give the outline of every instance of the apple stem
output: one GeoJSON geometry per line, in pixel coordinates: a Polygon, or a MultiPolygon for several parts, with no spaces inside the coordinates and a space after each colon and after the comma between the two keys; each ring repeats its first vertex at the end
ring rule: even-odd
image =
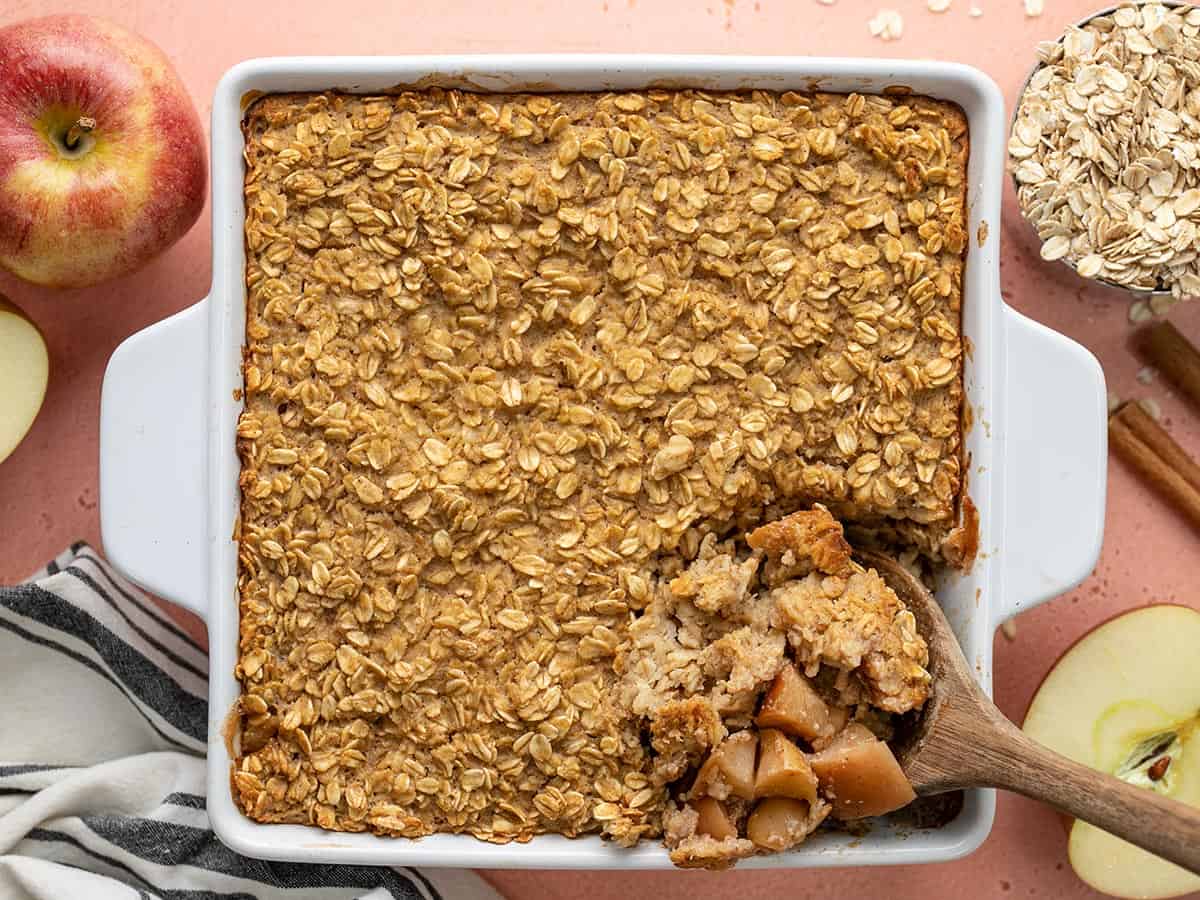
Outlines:
{"type": "Polygon", "coordinates": [[[69,150],[75,150],[83,136],[93,130],[96,126],[96,120],[91,117],[79,117],[70,127],[66,133],[63,140],[65,147],[69,150]]]}

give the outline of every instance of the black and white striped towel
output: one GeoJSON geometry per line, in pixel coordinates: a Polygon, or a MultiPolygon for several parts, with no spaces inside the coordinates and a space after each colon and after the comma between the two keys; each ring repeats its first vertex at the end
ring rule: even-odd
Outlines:
{"type": "Polygon", "coordinates": [[[0,900],[338,900],[356,898],[367,900],[499,900],[499,895],[471,872],[271,863],[245,858],[225,848],[209,829],[204,792],[207,660],[205,651],[169,620],[142,592],[108,567],[88,545],[77,543],[24,585],[0,589],[0,900]]]}

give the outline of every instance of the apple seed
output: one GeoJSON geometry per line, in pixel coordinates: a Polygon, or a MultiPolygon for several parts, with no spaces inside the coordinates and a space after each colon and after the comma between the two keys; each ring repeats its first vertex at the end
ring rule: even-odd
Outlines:
{"type": "Polygon", "coordinates": [[[1161,756],[1147,771],[1147,775],[1151,781],[1157,782],[1163,778],[1171,762],[1171,756],[1161,756]]]}
{"type": "Polygon", "coordinates": [[[1170,793],[1175,774],[1170,768],[1171,760],[1180,753],[1182,744],[1179,731],[1171,730],[1155,734],[1137,743],[1124,761],[1113,774],[1130,783],[1162,793],[1170,793]]]}

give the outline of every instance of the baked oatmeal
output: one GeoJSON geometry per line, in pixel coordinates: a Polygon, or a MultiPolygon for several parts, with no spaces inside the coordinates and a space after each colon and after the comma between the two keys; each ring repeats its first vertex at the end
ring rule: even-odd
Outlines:
{"type": "Polygon", "coordinates": [[[920,706],[928,680],[912,618],[876,575],[853,564],[839,522],[960,564],[962,305],[967,135],[958,107],[919,97],[670,91],[612,94],[489,95],[434,90],[375,97],[329,94],[266,96],[246,116],[247,313],[239,549],[241,744],[232,783],[239,805],[252,819],[412,837],[452,830],[495,842],[598,832],[626,844],[663,835],[680,864],[712,865],[802,839],[838,802],[821,779],[821,753],[877,754],[890,715],[920,706]],[[730,795],[720,761],[766,768],[765,794],[730,795]],[[772,696],[804,697],[821,728],[755,724],[796,718],[771,709],[772,696]],[[816,773],[812,796],[770,794],[798,771],[795,753],[816,773]]]}

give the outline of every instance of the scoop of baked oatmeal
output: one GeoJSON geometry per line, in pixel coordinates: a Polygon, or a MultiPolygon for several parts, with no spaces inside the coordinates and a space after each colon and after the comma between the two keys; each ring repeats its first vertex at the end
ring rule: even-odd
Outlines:
{"type": "Polygon", "coordinates": [[[675,864],[685,867],[723,868],[750,854],[783,850],[802,842],[829,815],[849,817],[857,810],[884,811],[911,798],[912,791],[883,739],[892,732],[888,716],[919,708],[929,695],[928,650],[912,615],[878,573],[855,563],[841,526],[825,508],[816,506],[755,529],[742,542],[706,537],[694,561],[658,589],[618,653],[618,702],[648,723],[654,782],[672,794],[662,818],[664,839],[675,864]],[[855,789],[864,779],[886,793],[839,803],[838,795],[855,789]]]}

